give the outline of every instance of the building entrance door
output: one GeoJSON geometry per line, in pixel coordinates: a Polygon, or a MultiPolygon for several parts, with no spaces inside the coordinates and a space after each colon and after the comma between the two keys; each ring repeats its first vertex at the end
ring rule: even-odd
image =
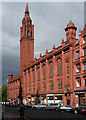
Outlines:
{"type": "Polygon", "coordinates": [[[79,96],[79,106],[84,105],[85,105],[85,98],[84,100],[85,96],[82,94],[80,95],[79,96]]]}
{"type": "Polygon", "coordinates": [[[70,105],[70,100],[67,100],[67,105],[70,105]]]}

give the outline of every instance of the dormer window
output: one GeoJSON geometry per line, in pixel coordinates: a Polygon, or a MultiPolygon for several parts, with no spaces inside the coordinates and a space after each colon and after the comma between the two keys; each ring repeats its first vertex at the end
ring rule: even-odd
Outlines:
{"type": "Polygon", "coordinates": [[[30,31],[28,29],[27,33],[27,37],[30,37],[30,31]]]}

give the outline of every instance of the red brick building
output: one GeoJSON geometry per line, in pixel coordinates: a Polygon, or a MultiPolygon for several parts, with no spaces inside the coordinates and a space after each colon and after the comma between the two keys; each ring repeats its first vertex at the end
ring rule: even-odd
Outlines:
{"type": "Polygon", "coordinates": [[[62,40],[61,45],[55,49],[55,45],[53,45],[53,50],[49,52],[46,48],[46,54],[42,56],[41,52],[40,54],[40,58],[38,59],[34,58],[34,25],[32,25],[32,21],[30,17],[28,9],[28,5],[26,5],[25,15],[22,21],[22,26],[20,29],[20,76],[13,78],[12,74],[11,73],[9,74],[8,91],[8,99],[14,100],[18,100],[19,83],[21,78],[21,80],[23,91],[23,95],[24,103],[31,103],[35,104],[36,100],[36,96],[38,93],[41,104],[42,103],[46,103],[53,102],[51,103],[63,102],[64,105],[69,104],[73,106],[77,106],[82,104],[86,104],[86,56],[85,58],[86,52],[86,25],[84,28],[79,34],[79,39],[80,40],[76,39],[76,33],[77,27],[70,21],[65,29],[66,35],[66,41],[62,40]],[[17,92],[12,92],[15,91],[17,92]]]}

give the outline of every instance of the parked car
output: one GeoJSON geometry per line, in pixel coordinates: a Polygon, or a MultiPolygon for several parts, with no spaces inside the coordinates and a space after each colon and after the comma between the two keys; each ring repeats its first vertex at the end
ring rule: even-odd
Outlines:
{"type": "Polygon", "coordinates": [[[41,109],[43,110],[58,110],[60,108],[61,104],[59,103],[49,103],[47,104],[46,105],[46,106],[41,109]]]}
{"type": "Polygon", "coordinates": [[[36,107],[36,109],[42,109],[47,105],[45,104],[38,104],[36,107]]]}
{"type": "Polygon", "coordinates": [[[36,105],[32,105],[32,108],[35,109],[41,109],[47,105],[45,104],[38,104],[36,105]]]}
{"type": "Polygon", "coordinates": [[[72,111],[73,109],[73,107],[69,105],[63,105],[65,106],[62,106],[58,109],[62,112],[67,111],[72,111]]]}
{"type": "Polygon", "coordinates": [[[82,105],[82,106],[77,107],[73,109],[74,114],[77,114],[81,112],[81,109],[86,108],[86,105],[82,105]]]}
{"type": "Polygon", "coordinates": [[[86,115],[86,105],[83,109],[82,107],[80,111],[81,113],[86,115]]]}
{"type": "Polygon", "coordinates": [[[26,108],[27,107],[28,108],[32,108],[32,104],[27,104],[26,108]]]}

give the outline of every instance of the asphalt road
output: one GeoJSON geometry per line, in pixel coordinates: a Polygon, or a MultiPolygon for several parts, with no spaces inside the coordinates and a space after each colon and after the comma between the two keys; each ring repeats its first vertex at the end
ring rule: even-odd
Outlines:
{"type": "MultiPolygon", "coordinates": [[[[63,112],[63,113],[59,111],[47,110],[49,111],[35,110],[34,110],[30,108],[26,108],[25,113],[25,118],[27,118],[29,120],[35,119],[36,118],[41,120],[47,118],[48,119],[53,118],[51,119],[58,118],[57,120],[61,120],[59,119],[63,120],[65,119],[66,120],[86,120],[86,116],[82,114],[74,114],[70,112],[63,112]]],[[[19,116],[18,107],[5,107],[5,112],[11,113],[17,115],[15,116],[19,116]]]]}

